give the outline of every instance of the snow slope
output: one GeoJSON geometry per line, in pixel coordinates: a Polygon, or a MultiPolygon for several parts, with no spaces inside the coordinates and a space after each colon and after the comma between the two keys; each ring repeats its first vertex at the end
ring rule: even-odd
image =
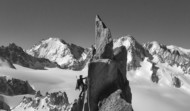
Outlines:
{"type": "Polygon", "coordinates": [[[62,92],[58,92],[54,93],[49,94],[51,93],[49,93],[45,96],[30,97],[25,97],[23,98],[21,103],[12,110],[15,111],[26,111],[24,110],[31,111],[35,111],[37,109],[39,111],[58,111],[56,110],[63,111],[69,111],[71,107],[71,104],[68,103],[68,99],[67,98],[66,93],[62,92]]]}
{"type": "Polygon", "coordinates": [[[38,44],[35,45],[30,49],[26,51],[29,54],[35,57],[41,58],[45,58],[51,60],[49,61],[55,62],[61,66],[63,68],[77,69],[81,69],[83,62],[86,58],[87,56],[85,52],[84,48],[81,47],[73,44],[69,44],[64,41],[64,40],[57,38],[49,38],[45,40],[43,40],[38,44]]]}
{"type": "Polygon", "coordinates": [[[134,110],[135,111],[189,111],[190,107],[189,105],[190,101],[190,91],[189,93],[190,86],[189,81],[190,83],[190,76],[186,74],[184,75],[182,70],[178,67],[177,66],[173,67],[169,66],[168,64],[164,64],[160,63],[161,64],[157,65],[159,68],[157,73],[159,76],[160,80],[158,84],[151,82],[151,78],[152,70],[151,71],[152,64],[145,59],[141,64],[142,67],[134,71],[129,71],[128,74],[128,79],[129,79],[132,92],[132,103],[134,110]],[[171,74],[176,75],[180,78],[183,83],[187,83],[182,85],[182,88],[176,88],[172,85],[172,81],[171,74]]]}
{"type": "MultiPolygon", "coordinates": [[[[85,68],[81,71],[63,70],[64,69],[54,68],[47,68],[47,70],[36,70],[24,67],[14,64],[14,65],[16,68],[16,70],[14,69],[2,67],[0,67],[0,75],[3,75],[12,77],[17,78],[23,80],[28,80],[29,83],[34,87],[36,91],[40,90],[42,92],[43,96],[47,91],[50,92],[64,91],[66,92],[70,103],[71,103],[75,100],[74,99],[78,98],[79,92],[80,91],[75,91],[76,80],[79,75],[83,75],[86,76],[87,74],[87,68],[85,68]]],[[[21,101],[23,96],[5,96],[6,100],[10,106],[11,107],[15,107],[15,104],[19,104],[21,101]],[[17,98],[16,101],[16,103],[15,102],[13,98],[17,98]]]]}
{"type": "MultiPolygon", "coordinates": [[[[190,83],[190,76],[186,74],[183,74],[180,68],[176,66],[177,67],[172,67],[164,63],[160,63],[156,66],[159,67],[158,73],[160,80],[158,84],[152,82],[150,78],[152,73],[151,69],[152,65],[147,58],[141,63],[141,67],[136,70],[132,70],[128,71],[127,77],[129,80],[132,91],[132,104],[135,111],[161,111],[159,110],[168,111],[189,111],[190,107],[189,105],[190,101],[190,93],[188,89],[190,89],[189,85],[190,83]],[[172,84],[171,73],[180,77],[183,83],[187,83],[183,85],[182,84],[182,88],[175,88],[172,84]]],[[[8,68],[0,68],[1,75],[2,74],[25,80],[27,80],[34,86],[36,90],[41,90],[43,94],[47,91],[51,92],[56,91],[66,91],[69,99],[69,102],[73,102],[74,98],[78,98],[79,91],[75,91],[76,77],[81,74],[85,76],[87,73],[87,67],[81,71],[64,70],[56,68],[50,68],[47,70],[36,70],[30,69],[16,65],[16,71],[12,69],[8,68]]],[[[19,97],[5,97],[7,102],[13,107],[20,102],[23,96],[19,97]],[[13,98],[16,98],[17,102],[12,103],[13,98]]]]}
{"type": "Polygon", "coordinates": [[[0,57],[0,67],[6,67],[11,68],[15,68],[13,64],[9,61],[2,57],[0,57]]]}

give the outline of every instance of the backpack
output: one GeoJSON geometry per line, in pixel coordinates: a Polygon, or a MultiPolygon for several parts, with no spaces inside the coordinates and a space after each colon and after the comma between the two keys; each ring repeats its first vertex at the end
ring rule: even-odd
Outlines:
{"type": "Polygon", "coordinates": [[[81,80],[77,79],[76,87],[75,90],[79,90],[80,88],[80,81],[81,80]]]}

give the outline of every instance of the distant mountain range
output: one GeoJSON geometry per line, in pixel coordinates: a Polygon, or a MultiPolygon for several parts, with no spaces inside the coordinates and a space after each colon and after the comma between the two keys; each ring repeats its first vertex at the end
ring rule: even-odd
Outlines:
{"type": "MultiPolygon", "coordinates": [[[[115,49],[119,49],[123,46],[125,46],[121,48],[128,50],[124,57],[127,56],[127,65],[119,64],[121,65],[116,66],[122,69],[127,69],[127,79],[131,83],[133,88],[137,88],[137,93],[140,88],[137,86],[144,87],[149,87],[149,91],[155,91],[154,93],[160,95],[158,90],[165,91],[164,99],[171,90],[168,86],[174,89],[180,89],[180,91],[190,94],[190,49],[185,49],[177,46],[171,45],[166,45],[159,43],[155,41],[151,42],[148,42],[144,44],[140,44],[133,36],[127,35],[113,40],[109,29],[105,27],[105,25],[100,19],[96,19],[101,26],[100,28],[95,27],[98,29],[96,37],[105,37],[104,39],[100,38],[96,39],[100,41],[96,43],[99,48],[96,54],[95,53],[95,58],[104,59],[109,62],[109,60],[115,60],[112,48],[115,49]],[[158,87],[157,91],[154,90],[158,87]]],[[[38,70],[45,70],[49,68],[60,68],[59,71],[63,69],[72,70],[77,73],[86,67],[87,67],[90,60],[92,56],[92,48],[83,48],[83,47],[68,43],[62,39],[56,38],[50,38],[41,41],[29,49],[25,50],[13,43],[9,44],[9,46],[0,46],[0,68],[12,68],[16,70],[16,64],[28,68],[38,70]]],[[[46,96],[41,96],[37,93],[34,98],[24,97],[18,106],[13,109],[16,111],[18,111],[26,109],[37,110],[70,110],[71,105],[68,101],[67,96],[65,92],[57,92],[53,93],[44,95],[46,96]]],[[[1,91],[0,92],[4,95],[32,94],[36,91],[29,85],[29,82],[16,79],[7,80],[3,75],[0,79],[1,91]],[[19,85],[24,86],[22,87],[18,87],[19,85]],[[3,90],[4,86],[6,89],[3,90]]],[[[0,105],[4,106],[2,107],[10,109],[4,102],[0,97],[0,105]]],[[[64,81],[70,82],[66,85],[69,85],[73,84],[72,78],[68,80],[64,79],[64,81]]],[[[118,58],[122,58],[123,56],[121,53],[118,58]]],[[[70,76],[70,72],[67,76],[70,76]]],[[[152,97],[156,97],[154,94],[152,97]]],[[[86,74],[88,72],[85,70],[86,74]]],[[[72,75],[73,77],[76,75],[72,75]]],[[[171,97],[174,95],[170,95],[171,97]]],[[[50,80],[51,78],[47,79],[50,80]]]]}
{"type": "MultiPolygon", "coordinates": [[[[14,68],[14,64],[18,64],[22,66],[34,69],[45,69],[45,67],[59,67],[64,69],[79,70],[83,69],[89,59],[90,59],[91,55],[91,48],[86,48],[86,49],[80,46],[78,46],[74,44],[70,44],[61,39],[57,38],[48,38],[48,39],[40,41],[40,42],[32,47],[32,48],[25,51],[20,47],[13,43],[12,43],[8,46],[7,47],[3,46],[0,47],[0,55],[1,59],[0,64],[1,67],[6,66],[10,66],[8,67],[14,68]]],[[[185,73],[190,73],[190,50],[179,47],[172,45],[164,45],[159,43],[155,41],[146,43],[144,44],[140,44],[134,37],[130,36],[124,36],[117,39],[114,39],[114,44],[113,48],[115,48],[121,46],[125,46],[127,50],[128,54],[127,55],[128,60],[127,61],[127,69],[130,70],[140,67],[140,62],[144,60],[145,57],[148,57],[150,61],[154,63],[158,63],[159,62],[163,63],[167,63],[172,66],[175,65],[180,66],[184,72],[185,73]]]]}

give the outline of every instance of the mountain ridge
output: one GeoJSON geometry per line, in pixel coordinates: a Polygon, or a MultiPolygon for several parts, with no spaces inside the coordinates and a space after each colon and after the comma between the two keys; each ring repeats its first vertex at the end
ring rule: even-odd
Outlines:
{"type": "Polygon", "coordinates": [[[35,57],[41,58],[45,58],[53,62],[57,62],[61,67],[62,68],[67,68],[75,70],[80,70],[84,63],[86,57],[85,50],[85,49],[81,47],[74,44],[70,44],[65,42],[63,39],[55,38],[49,38],[44,40],[43,40],[38,44],[34,45],[31,49],[26,50],[26,52],[30,55],[34,56],[35,57]]]}

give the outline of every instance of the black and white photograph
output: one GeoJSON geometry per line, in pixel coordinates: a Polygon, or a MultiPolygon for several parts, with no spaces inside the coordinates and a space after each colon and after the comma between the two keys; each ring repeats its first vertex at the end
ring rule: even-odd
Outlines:
{"type": "Polygon", "coordinates": [[[0,111],[190,111],[190,0],[0,0],[0,111]]]}

